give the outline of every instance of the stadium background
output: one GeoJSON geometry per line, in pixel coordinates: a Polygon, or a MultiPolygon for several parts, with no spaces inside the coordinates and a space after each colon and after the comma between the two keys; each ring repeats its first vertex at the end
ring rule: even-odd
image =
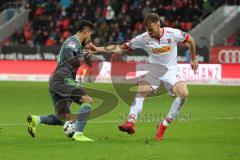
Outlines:
{"type": "MultiPolygon", "coordinates": [[[[59,159],[78,159],[79,157],[88,159],[140,159],[240,159],[239,97],[240,73],[240,1],[236,0],[101,0],[28,0],[0,0],[0,133],[0,159],[46,159],[53,156],[59,159]],[[69,36],[74,33],[74,25],[78,20],[85,19],[91,20],[96,25],[96,32],[93,37],[93,42],[97,45],[103,45],[111,43],[122,43],[143,32],[144,28],[142,22],[144,15],[149,12],[157,12],[161,18],[161,25],[168,27],[176,27],[191,34],[196,40],[198,59],[200,63],[198,72],[194,74],[187,62],[189,62],[189,52],[184,45],[179,45],[178,56],[179,66],[189,84],[195,84],[189,86],[191,97],[180,114],[187,119],[175,122],[169,131],[165,141],[160,144],[155,143],[151,138],[155,131],[156,120],[150,120],[150,123],[143,123],[137,124],[137,134],[131,137],[127,137],[116,130],[117,124],[124,119],[129,107],[123,100],[124,96],[121,97],[112,84],[113,82],[122,83],[141,75],[148,57],[141,49],[122,54],[112,54],[99,53],[86,60],[86,65],[79,71],[78,76],[84,75],[84,81],[88,87],[108,92],[119,98],[118,108],[108,114],[90,122],[85,132],[98,141],[96,144],[79,144],[68,142],[61,132],[62,128],[42,126],[38,130],[39,138],[33,141],[26,133],[25,116],[30,113],[41,114],[53,113],[48,93],[46,81],[56,65],[56,58],[62,42],[69,36]],[[76,158],[76,152],[82,153],[76,158]],[[189,123],[188,115],[192,118],[189,123]]],[[[146,102],[146,106],[143,114],[159,112],[166,113],[172,101],[167,95],[163,95],[159,98],[151,98],[146,102]],[[155,107],[161,104],[160,108],[155,107]]],[[[121,94],[127,96],[126,89],[120,86],[121,94]]],[[[100,104],[102,100],[96,99],[96,105],[100,104]]]]}
{"type": "MultiPolygon", "coordinates": [[[[74,33],[74,26],[76,22],[82,19],[87,19],[93,21],[96,27],[96,31],[93,37],[93,42],[97,45],[103,45],[111,43],[122,43],[145,31],[142,22],[145,14],[149,12],[155,12],[160,15],[162,26],[179,28],[190,33],[195,38],[197,46],[198,62],[205,64],[200,66],[199,72],[194,76],[187,65],[180,68],[184,71],[185,76],[189,82],[199,82],[233,84],[239,83],[240,57],[240,25],[239,0],[232,1],[216,0],[171,0],[163,1],[157,0],[153,1],[129,0],[120,1],[112,0],[92,0],[84,1],[52,0],[50,1],[40,0],[38,1],[2,1],[0,9],[1,11],[0,22],[1,26],[0,30],[1,34],[0,36],[1,44],[0,51],[1,67],[0,72],[2,80],[24,80],[47,81],[49,75],[54,68],[56,58],[62,42],[68,37],[74,33]],[[222,65],[211,66],[207,65],[209,63],[222,65]],[[23,61],[11,61],[13,60],[25,60],[23,61]]],[[[132,69],[130,73],[126,72],[132,63],[136,63],[135,70],[138,70],[137,62],[147,62],[147,56],[145,52],[141,50],[136,50],[133,52],[120,55],[118,54],[112,55],[101,53],[91,57],[92,66],[87,68],[86,76],[97,76],[96,82],[111,82],[111,76],[127,76],[122,73],[128,74],[131,78],[137,75],[132,69]],[[123,68],[123,72],[116,70],[116,74],[110,71],[114,64],[123,68]],[[101,64],[95,64],[101,62],[101,64]]],[[[179,45],[178,61],[182,63],[189,61],[189,50],[183,45],[179,45]]]]}

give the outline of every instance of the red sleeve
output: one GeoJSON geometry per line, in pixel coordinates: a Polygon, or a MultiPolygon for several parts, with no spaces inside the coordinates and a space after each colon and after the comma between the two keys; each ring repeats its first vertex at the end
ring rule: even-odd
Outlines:
{"type": "Polygon", "coordinates": [[[121,47],[120,45],[121,49],[129,51],[130,49],[131,51],[131,49],[128,44],[128,42],[126,42],[122,44],[121,43],[121,47]]]}
{"type": "Polygon", "coordinates": [[[183,43],[187,42],[190,38],[190,35],[188,34],[186,34],[185,39],[182,43],[183,43]]]}

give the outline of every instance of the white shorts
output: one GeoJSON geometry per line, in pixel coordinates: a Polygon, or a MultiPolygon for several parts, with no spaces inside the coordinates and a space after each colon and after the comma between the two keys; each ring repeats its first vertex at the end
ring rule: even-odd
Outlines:
{"type": "Polygon", "coordinates": [[[168,94],[173,94],[172,91],[172,87],[177,84],[177,83],[181,81],[185,81],[183,74],[180,70],[176,69],[168,69],[165,67],[164,67],[157,65],[151,64],[149,68],[148,67],[149,72],[145,75],[141,77],[140,81],[146,81],[152,88],[154,92],[156,92],[160,85],[164,85],[168,92],[171,92],[168,94]]]}

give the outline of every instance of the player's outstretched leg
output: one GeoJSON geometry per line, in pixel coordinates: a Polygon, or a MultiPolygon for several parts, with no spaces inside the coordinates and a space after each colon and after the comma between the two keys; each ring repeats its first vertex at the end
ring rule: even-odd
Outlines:
{"type": "Polygon", "coordinates": [[[36,137],[36,128],[38,124],[56,125],[62,125],[65,123],[57,117],[58,116],[51,114],[53,115],[41,116],[33,115],[29,115],[27,118],[28,126],[28,130],[29,134],[33,137],[36,137]]]}
{"type": "Polygon", "coordinates": [[[78,118],[76,126],[76,130],[72,138],[74,139],[72,140],[79,141],[95,141],[87,137],[83,134],[83,131],[85,126],[91,110],[91,105],[88,103],[83,103],[80,108],[78,114],[78,118]]]}
{"type": "Polygon", "coordinates": [[[64,120],[61,120],[57,115],[51,114],[52,115],[43,116],[39,116],[40,120],[40,124],[55,125],[64,125],[64,120]]]}
{"type": "Polygon", "coordinates": [[[151,86],[146,82],[144,81],[140,81],[138,87],[138,92],[131,106],[130,112],[129,115],[128,121],[127,121],[122,124],[118,126],[119,130],[123,132],[127,132],[129,134],[134,134],[135,132],[135,121],[136,121],[138,116],[141,112],[143,107],[143,103],[146,96],[147,97],[152,90],[151,86]]]}
{"type": "Polygon", "coordinates": [[[131,106],[130,112],[129,115],[128,121],[127,121],[122,124],[118,126],[119,130],[123,132],[127,132],[129,134],[134,134],[135,132],[135,125],[134,125],[137,118],[138,114],[140,114],[141,111],[143,106],[144,98],[144,97],[139,94],[137,94],[131,106]]]}

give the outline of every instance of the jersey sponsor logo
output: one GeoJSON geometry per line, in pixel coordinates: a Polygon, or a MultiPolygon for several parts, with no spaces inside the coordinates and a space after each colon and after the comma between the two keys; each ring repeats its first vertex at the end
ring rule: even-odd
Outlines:
{"type": "Polygon", "coordinates": [[[153,48],[152,51],[154,54],[160,54],[168,52],[173,48],[170,46],[162,46],[164,47],[157,48],[153,48]]]}
{"type": "Polygon", "coordinates": [[[70,41],[67,46],[73,48],[77,47],[76,46],[76,43],[72,41],[70,41]]]}

